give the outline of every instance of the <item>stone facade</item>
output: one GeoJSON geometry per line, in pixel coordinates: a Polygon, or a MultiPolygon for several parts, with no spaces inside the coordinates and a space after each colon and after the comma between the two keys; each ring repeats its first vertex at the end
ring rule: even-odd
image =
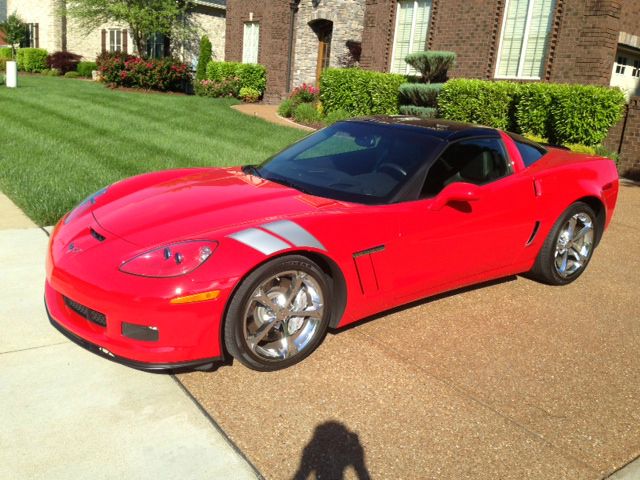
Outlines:
{"type": "Polygon", "coordinates": [[[303,83],[316,84],[316,79],[319,41],[318,36],[310,24],[322,20],[332,21],[332,29],[329,56],[329,66],[334,67],[340,66],[339,60],[343,55],[348,54],[347,40],[361,42],[364,23],[365,0],[329,0],[318,2],[310,0],[302,0],[299,5],[298,12],[296,16],[295,43],[295,54],[293,66],[293,87],[303,83]]]}
{"type": "Polygon", "coordinates": [[[59,4],[59,0],[6,0],[6,10],[7,14],[17,13],[25,23],[33,23],[38,25],[38,47],[43,48],[50,52],[61,50],[63,46],[62,41],[62,20],[58,12],[59,4]]]}

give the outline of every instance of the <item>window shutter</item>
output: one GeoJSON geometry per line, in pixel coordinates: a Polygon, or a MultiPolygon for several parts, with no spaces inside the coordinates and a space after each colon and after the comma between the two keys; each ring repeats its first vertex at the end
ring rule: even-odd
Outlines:
{"type": "Polygon", "coordinates": [[[124,53],[128,53],[128,33],[127,29],[123,29],[122,32],[122,50],[124,53]]]}
{"type": "Polygon", "coordinates": [[[37,22],[34,26],[35,48],[39,48],[39,25],[37,22]]]}
{"type": "Polygon", "coordinates": [[[106,50],[107,31],[106,29],[102,29],[101,34],[101,50],[103,53],[106,52],[107,48],[106,50]]]}

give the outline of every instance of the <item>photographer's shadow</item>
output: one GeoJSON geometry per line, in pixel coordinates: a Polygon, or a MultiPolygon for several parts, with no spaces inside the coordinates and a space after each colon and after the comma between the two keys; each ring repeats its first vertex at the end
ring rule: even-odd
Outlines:
{"type": "Polygon", "coordinates": [[[313,472],[317,480],[340,480],[344,478],[345,471],[349,466],[353,467],[359,480],[369,480],[370,476],[365,464],[364,450],[356,433],[349,430],[342,423],[331,421],[318,425],[315,429],[313,437],[304,449],[300,464],[293,480],[308,480],[313,472]]]}

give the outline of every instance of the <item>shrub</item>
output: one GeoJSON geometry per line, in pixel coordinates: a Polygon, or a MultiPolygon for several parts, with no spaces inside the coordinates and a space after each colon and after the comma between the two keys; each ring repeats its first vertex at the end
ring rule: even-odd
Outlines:
{"type": "Polygon", "coordinates": [[[302,123],[308,125],[317,125],[322,123],[322,116],[320,113],[312,103],[302,103],[297,106],[293,112],[293,117],[296,122],[302,123]]]}
{"type": "Polygon", "coordinates": [[[325,121],[326,125],[330,125],[334,123],[342,120],[346,120],[353,117],[347,112],[343,110],[335,110],[331,112],[325,117],[325,121]]]}
{"type": "Polygon", "coordinates": [[[589,146],[599,145],[606,137],[610,128],[614,126],[621,118],[626,98],[620,89],[594,86],[576,85],[559,85],[554,89],[552,102],[550,106],[551,120],[551,133],[550,138],[552,142],[564,144],[581,144],[589,146]]]}
{"type": "Polygon", "coordinates": [[[77,66],[77,71],[81,77],[92,77],[92,73],[93,71],[98,69],[96,62],[79,62],[77,66]]]}
{"type": "Polygon", "coordinates": [[[303,103],[308,103],[317,101],[319,94],[319,90],[314,86],[304,83],[300,86],[295,88],[288,97],[296,104],[303,103]]]}
{"type": "Polygon", "coordinates": [[[123,63],[128,59],[134,57],[124,52],[117,51],[113,52],[104,51],[96,57],[96,63],[98,70],[106,63],[110,63],[117,60],[121,61],[123,63]]]}
{"type": "Polygon", "coordinates": [[[464,122],[475,123],[505,130],[516,130],[515,117],[515,110],[520,84],[508,82],[494,82],[478,80],[460,79],[454,79],[444,84],[438,98],[438,109],[441,116],[446,119],[464,122]]]}
{"type": "Polygon", "coordinates": [[[120,86],[141,88],[149,90],[170,91],[178,91],[183,90],[184,86],[190,75],[186,65],[169,58],[144,60],[138,57],[118,54],[100,60],[99,71],[104,81],[111,86],[120,86]]]}
{"type": "Polygon", "coordinates": [[[400,85],[399,90],[400,101],[402,104],[429,107],[435,107],[437,103],[437,98],[442,88],[443,84],[441,83],[433,83],[429,84],[421,83],[404,83],[400,85]]]}
{"type": "Polygon", "coordinates": [[[521,86],[518,101],[516,107],[516,120],[519,131],[541,137],[549,138],[551,125],[549,112],[550,106],[553,100],[553,92],[557,84],[539,83],[529,83],[521,86]]]}
{"type": "Polygon", "coordinates": [[[401,105],[399,108],[400,113],[405,115],[409,115],[418,116],[424,118],[437,118],[437,109],[433,107],[427,107],[412,105],[401,105]]]}
{"type": "Polygon", "coordinates": [[[588,146],[579,144],[568,144],[563,146],[574,152],[583,154],[592,155],[596,155],[596,148],[592,146],[588,146]]]}
{"type": "Polygon", "coordinates": [[[65,79],[66,78],[80,78],[80,74],[76,71],[69,71],[64,74],[65,79]]]}
{"type": "Polygon", "coordinates": [[[196,94],[202,96],[219,98],[217,97],[238,97],[241,87],[239,79],[235,77],[231,77],[219,81],[211,80],[203,80],[196,84],[196,94]]]}
{"type": "Polygon", "coordinates": [[[57,77],[61,75],[61,71],[55,68],[50,68],[52,69],[46,69],[41,71],[41,74],[45,76],[57,77]]]}
{"type": "Polygon", "coordinates": [[[27,72],[40,72],[47,69],[47,51],[39,48],[20,48],[17,52],[17,62],[19,70],[27,72]]]}
{"type": "Polygon", "coordinates": [[[12,58],[12,53],[11,48],[1,47],[0,48],[0,59],[11,60],[12,58]]]}
{"type": "Polygon", "coordinates": [[[82,56],[69,52],[59,51],[52,54],[47,57],[47,64],[48,68],[55,68],[59,70],[61,74],[65,74],[71,71],[75,71],[80,60],[82,56]]]}
{"type": "Polygon", "coordinates": [[[8,60],[4,58],[0,58],[0,72],[6,72],[6,63],[8,60]]]}
{"type": "Polygon", "coordinates": [[[296,106],[292,100],[290,99],[285,99],[280,105],[277,112],[278,114],[279,115],[286,118],[290,118],[292,116],[294,107],[296,106]]]}
{"type": "Polygon", "coordinates": [[[254,103],[258,101],[260,97],[260,92],[254,88],[248,87],[242,87],[239,91],[239,98],[245,102],[250,103],[254,103]]]}
{"type": "Polygon", "coordinates": [[[421,73],[422,82],[429,83],[437,79],[445,79],[447,71],[455,65],[456,55],[454,52],[446,51],[423,51],[410,54],[406,56],[405,61],[416,70],[421,73]]]}
{"type": "Polygon", "coordinates": [[[199,55],[195,78],[197,82],[206,79],[207,73],[207,66],[210,61],[212,57],[212,44],[207,35],[203,35],[200,42],[199,55]]]}
{"type": "Polygon", "coordinates": [[[266,86],[266,70],[264,66],[257,64],[245,64],[234,62],[225,62],[211,61],[207,66],[206,79],[211,81],[218,82],[233,78],[237,78],[240,83],[240,88],[246,87],[257,90],[262,95],[266,86]]]}
{"type": "Polygon", "coordinates": [[[326,113],[338,110],[342,110],[353,116],[380,114],[398,114],[398,91],[400,84],[405,83],[405,77],[400,75],[362,70],[358,68],[342,69],[331,68],[324,71],[321,78],[320,97],[326,113]]]}
{"type": "Polygon", "coordinates": [[[0,75],[0,86],[4,85],[5,83],[5,77],[4,75],[0,75]]]}

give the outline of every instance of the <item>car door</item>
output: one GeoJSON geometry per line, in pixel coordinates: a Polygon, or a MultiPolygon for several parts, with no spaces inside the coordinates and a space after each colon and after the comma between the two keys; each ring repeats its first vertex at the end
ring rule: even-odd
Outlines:
{"type": "Polygon", "coordinates": [[[523,260],[526,246],[535,226],[534,205],[534,191],[531,181],[515,171],[500,138],[473,138],[452,143],[431,166],[428,172],[420,200],[406,203],[400,208],[398,217],[400,238],[396,254],[396,286],[406,295],[438,290],[439,286],[453,286],[473,283],[478,276],[490,278],[492,272],[516,267],[523,260]]]}

